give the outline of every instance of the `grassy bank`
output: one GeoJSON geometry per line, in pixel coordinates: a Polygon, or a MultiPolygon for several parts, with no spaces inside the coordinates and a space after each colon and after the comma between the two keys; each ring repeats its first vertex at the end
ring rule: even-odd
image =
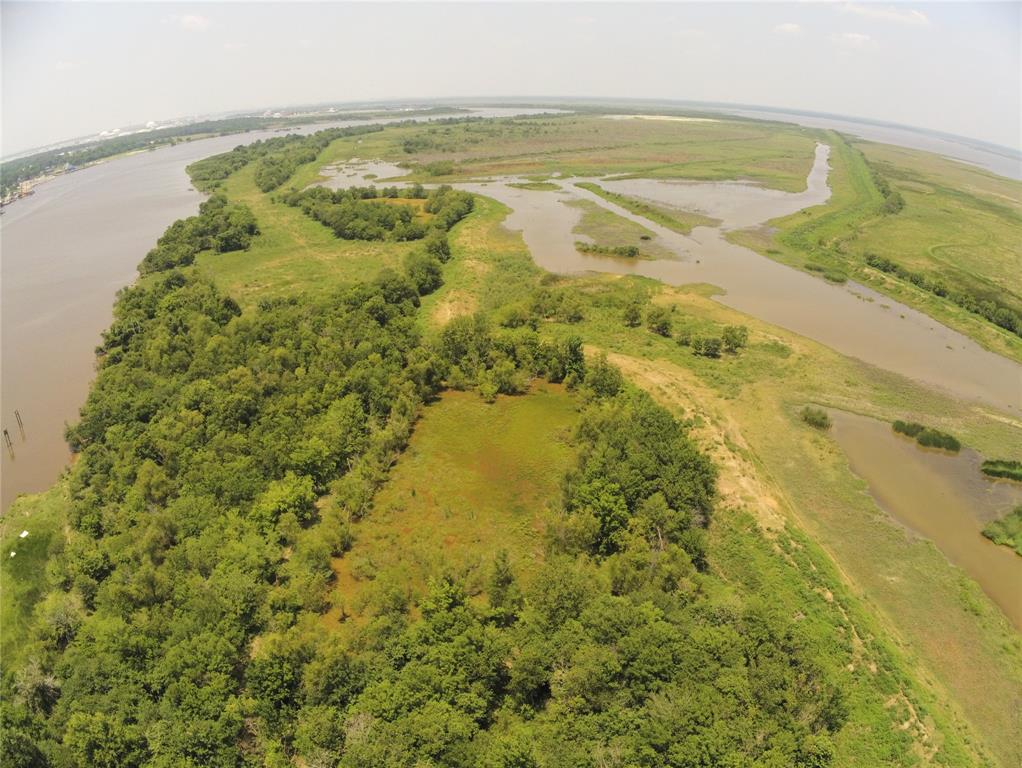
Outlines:
{"type": "Polygon", "coordinates": [[[594,193],[607,200],[618,205],[635,214],[646,218],[671,230],[688,235],[695,226],[716,226],[720,221],[699,214],[679,209],[672,210],[624,195],[608,191],[594,182],[578,182],[576,186],[594,193]]]}

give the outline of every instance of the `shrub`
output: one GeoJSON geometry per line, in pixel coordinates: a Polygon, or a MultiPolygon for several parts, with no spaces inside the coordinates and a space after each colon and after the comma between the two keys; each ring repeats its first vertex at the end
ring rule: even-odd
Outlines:
{"type": "Polygon", "coordinates": [[[932,447],[956,453],[960,450],[961,444],[956,438],[948,434],[915,422],[906,422],[897,420],[891,424],[894,431],[916,439],[917,443],[925,447],[932,447]]]}
{"type": "Polygon", "coordinates": [[[800,411],[800,416],[803,422],[817,429],[826,430],[831,427],[832,422],[827,412],[822,409],[810,406],[806,406],[800,411]]]}
{"type": "Polygon", "coordinates": [[[649,330],[661,336],[667,337],[671,335],[672,319],[670,311],[666,307],[658,306],[652,306],[647,313],[647,326],[649,330]]]}
{"type": "Polygon", "coordinates": [[[1005,478],[1022,482],[1022,462],[1015,460],[988,460],[983,461],[981,467],[981,471],[985,474],[992,477],[1005,478]]]}

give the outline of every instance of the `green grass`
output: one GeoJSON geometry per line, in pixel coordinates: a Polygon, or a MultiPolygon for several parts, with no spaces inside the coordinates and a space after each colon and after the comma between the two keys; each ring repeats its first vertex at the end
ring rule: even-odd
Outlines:
{"type": "Polygon", "coordinates": [[[258,300],[303,292],[313,294],[329,292],[341,284],[371,278],[382,268],[399,266],[403,256],[416,248],[416,243],[353,241],[339,239],[326,227],[307,216],[301,210],[274,201],[273,196],[260,192],[253,181],[255,165],[249,165],[230,177],[223,185],[223,192],[233,201],[242,202],[249,206],[256,218],[261,232],[248,250],[219,254],[209,252],[200,254],[196,261],[198,268],[210,275],[218,285],[246,307],[258,300]]]}
{"type": "Polygon", "coordinates": [[[26,639],[28,627],[36,604],[46,590],[46,562],[53,548],[62,545],[62,530],[69,506],[68,488],[65,480],[60,480],[45,493],[20,496],[0,520],[0,657],[6,669],[15,669],[21,658],[22,645],[26,639]],[[24,540],[19,536],[24,529],[30,534],[24,540]]]}
{"type": "Polygon", "coordinates": [[[510,210],[506,206],[489,198],[477,196],[474,211],[455,227],[450,236],[452,258],[443,268],[444,284],[434,293],[423,298],[421,315],[430,326],[441,326],[454,317],[482,311],[491,311],[501,306],[525,300],[538,284],[543,273],[534,263],[520,236],[505,229],[502,224],[510,210]]]}
{"type": "Polygon", "coordinates": [[[530,182],[513,183],[509,184],[510,187],[533,191],[557,191],[562,188],[556,183],[544,181],[528,181],[530,182]]]}
{"type": "Polygon", "coordinates": [[[578,415],[576,398],[559,386],[540,382],[526,396],[500,397],[489,405],[474,392],[449,392],[424,410],[411,439],[365,518],[353,525],[354,547],[333,563],[337,577],[336,607],[325,619],[330,627],[343,614],[357,618],[373,599],[376,586],[397,583],[419,596],[431,576],[446,572],[458,575],[473,594],[479,594],[496,553],[505,548],[516,571],[526,578],[543,552],[542,535],[546,523],[560,506],[560,479],[575,459],[569,439],[578,415]]]}
{"type": "MultiPolygon", "coordinates": [[[[743,178],[788,191],[801,191],[813,160],[814,140],[809,132],[795,126],[726,119],[701,124],[640,120],[611,120],[594,114],[520,118],[438,126],[401,126],[355,139],[341,139],[326,150],[322,163],[344,161],[356,156],[408,163],[413,177],[423,180],[440,181],[501,175],[531,176],[540,181],[554,174],[597,177],[611,174],[713,180],[743,178]],[[430,163],[450,160],[453,164],[451,176],[432,177],[424,170],[430,163]],[[428,142],[422,149],[409,153],[404,150],[405,141],[428,142]]],[[[302,186],[316,179],[315,170],[297,174],[295,183],[302,186]]]]}
{"type": "Polygon", "coordinates": [[[1014,549],[1017,554],[1022,555],[1022,506],[1018,506],[1004,517],[988,524],[983,530],[984,535],[998,545],[1004,545],[1014,549]]]}
{"type": "Polygon", "coordinates": [[[580,209],[582,213],[579,223],[574,227],[573,232],[591,238],[596,246],[610,248],[633,246],[640,250],[640,257],[653,258],[675,258],[673,252],[655,241],[655,234],[645,227],[610,211],[589,200],[573,200],[564,204],[580,209]],[[643,241],[643,237],[650,238],[643,241]]]}
{"type": "Polygon", "coordinates": [[[576,186],[594,193],[607,200],[618,205],[635,214],[646,218],[671,230],[684,234],[690,234],[693,228],[699,226],[716,226],[720,221],[699,214],[679,209],[671,210],[625,195],[609,191],[592,182],[578,182],[576,186]]]}

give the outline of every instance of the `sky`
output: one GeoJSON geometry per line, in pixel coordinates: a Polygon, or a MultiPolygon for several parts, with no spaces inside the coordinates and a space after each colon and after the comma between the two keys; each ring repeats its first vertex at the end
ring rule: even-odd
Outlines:
{"type": "Polygon", "coordinates": [[[1022,3],[721,2],[683,3],[368,3],[23,3],[0,0],[1,79],[0,150],[3,155],[113,128],[192,115],[325,102],[456,97],[557,96],[653,98],[733,102],[864,117],[954,133],[1019,149],[1020,139],[1022,3]]]}

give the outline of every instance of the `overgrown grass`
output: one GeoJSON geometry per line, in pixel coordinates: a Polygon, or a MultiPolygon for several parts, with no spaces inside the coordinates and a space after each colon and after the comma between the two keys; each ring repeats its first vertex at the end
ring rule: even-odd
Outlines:
{"type": "Polygon", "coordinates": [[[693,228],[697,226],[713,226],[720,224],[718,220],[692,212],[679,209],[670,210],[629,196],[609,191],[592,182],[578,182],[575,186],[589,191],[611,202],[616,204],[637,215],[642,216],[669,229],[684,234],[690,234],[693,228]]]}
{"type": "Polygon", "coordinates": [[[21,659],[21,652],[27,630],[37,603],[46,590],[46,563],[53,551],[63,546],[62,532],[69,505],[67,481],[62,479],[44,493],[19,497],[0,520],[0,656],[6,669],[14,669],[21,659]],[[20,533],[27,530],[29,535],[21,539],[20,533]]]}
{"type": "Polygon", "coordinates": [[[573,232],[590,238],[595,246],[606,249],[627,248],[635,248],[646,258],[674,258],[673,252],[656,242],[652,231],[641,225],[614,213],[589,200],[573,200],[564,204],[581,209],[582,215],[573,232]]]}
{"type": "Polygon", "coordinates": [[[388,482],[374,500],[371,512],[352,527],[355,543],[345,556],[334,561],[338,587],[335,607],[326,620],[331,627],[342,617],[357,618],[371,610],[380,590],[396,584],[419,596],[430,577],[443,573],[456,574],[473,595],[479,593],[497,552],[506,549],[516,572],[526,580],[543,553],[542,536],[546,523],[559,509],[561,477],[575,459],[568,441],[577,418],[577,400],[558,385],[537,383],[527,396],[501,397],[489,405],[475,392],[448,392],[424,411],[407,448],[391,472],[388,482]]]}
{"type": "Polygon", "coordinates": [[[997,544],[1007,546],[1013,549],[1022,557],[1022,506],[1018,506],[1004,517],[988,524],[983,530],[983,535],[997,544]]]}

